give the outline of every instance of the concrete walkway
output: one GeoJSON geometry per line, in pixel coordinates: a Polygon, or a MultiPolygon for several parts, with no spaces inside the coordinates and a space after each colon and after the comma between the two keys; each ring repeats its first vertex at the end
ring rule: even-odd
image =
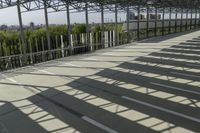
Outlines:
{"type": "Polygon", "coordinates": [[[172,133],[181,133],[200,132],[200,35],[200,31],[195,32],[182,35],[179,34],[156,38],[140,42],[118,47],[101,50],[93,53],[64,58],[33,66],[5,72],[0,74],[0,133],[76,133],[80,132],[89,133],[149,133],[153,132],[172,133]]]}

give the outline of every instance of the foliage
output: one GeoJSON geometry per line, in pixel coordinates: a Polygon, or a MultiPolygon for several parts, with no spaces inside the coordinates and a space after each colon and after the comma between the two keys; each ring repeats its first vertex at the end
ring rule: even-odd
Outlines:
{"type": "Polygon", "coordinates": [[[32,31],[32,33],[30,37],[35,38],[41,37],[39,38],[47,36],[46,35],[46,30],[43,28],[39,28],[41,29],[38,29],[34,31],[32,31]]]}
{"type": "MultiPolygon", "coordinates": [[[[99,32],[103,29],[102,28],[100,24],[97,24],[91,28],[91,31],[94,33],[99,32]]],[[[105,24],[104,26],[104,30],[107,31],[111,31],[115,30],[115,25],[113,24],[105,24]]],[[[119,32],[122,32],[122,24],[118,24],[117,27],[119,32]]]]}
{"type": "Polygon", "coordinates": [[[100,24],[98,24],[94,26],[91,28],[91,31],[94,33],[100,32],[102,28],[101,28],[100,24]]]}
{"type": "Polygon", "coordinates": [[[67,33],[67,26],[65,25],[61,25],[57,26],[51,26],[49,27],[49,31],[51,36],[57,36],[66,35],[67,33]]]}
{"type": "MultiPolygon", "coordinates": [[[[9,42],[10,41],[14,41],[20,38],[20,36],[19,31],[15,30],[4,30],[0,31],[0,39],[1,43],[3,41],[9,42]]],[[[46,38],[46,32],[45,28],[39,28],[34,30],[28,29],[25,30],[25,37],[28,41],[28,39],[39,38],[43,37],[46,38]]],[[[67,26],[65,25],[61,25],[57,26],[51,26],[50,25],[49,30],[51,37],[53,37],[63,35],[67,35],[67,26]]],[[[75,34],[87,33],[86,32],[86,25],[84,24],[75,24],[72,29],[72,33],[75,34]]],[[[100,32],[101,30],[102,29],[100,24],[97,24],[91,28],[91,32],[100,32]]],[[[112,24],[105,24],[105,30],[114,30],[114,25],[112,24]]],[[[121,31],[121,25],[118,25],[118,30],[121,31]]]]}
{"type": "Polygon", "coordinates": [[[6,35],[4,31],[0,31],[0,41],[2,42],[4,39],[5,41],[6,35]]]}
{"type": "MultiPolygon", "coordinates": [[[[36,47],[40,47],[41,49],[42,44],[45,44],[45,49],[47,49],[47,46],[46,29],[43,27],[32,30],[33,29],[28,29],[28,28],[24,30],[24,33],[27,44],[27,49],[29,49],[30,44],[33,49],[36,49],[36,47]],[[37,43],[38,46],[36,46],[37,43]]],[[[12,49],[16,47],[22,47],[21,45],[20,36],[20,32],[17,30],[1,30],[0,33],[0,44],[7,53],[9,53],[8,52],[10,48],[12,49]]],[[[64,37],[66,43],[67,35],[67,26],[65,25],[54,25],[56,26],[51,26],[49,27],[49,31],[51,39],[52,44],[55,45],[56,43],[57,42],[61,40],[59,38],[62,34],[64,37]],[[56,41],[56,36],[58,37],[56,41]]],[[[82,33],[86,33],[86,25],[84,24],[76,24],[72,26],[72,34],[76,34],[74,39],[79,43],[76,44],[80,44],[81,37],[80,34],[82,33]]],[[[90,26],[90,32],[95,33],[101,32],[102,29],[101,24],[97,24],[93,26],[90,26]]],[[[105,24],[104,27],[105,31],[113,30],[115,29],[115,25],[113,24],[105,24]]],[[[118,31],[121,32],[122,25],[120,24],[118,24],[118,31]]]]}
{"type": "Polygon", "coordinates": [[[75,24],[72,29],[72,33],[75,34],[86,33],[86,25],[84,24],[75,24]]]}

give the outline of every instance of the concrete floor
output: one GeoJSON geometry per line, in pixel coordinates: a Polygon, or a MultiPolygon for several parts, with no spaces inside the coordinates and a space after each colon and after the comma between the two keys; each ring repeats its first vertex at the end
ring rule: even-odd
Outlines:
{"type": "Polygon", "coordinates": [[[179,34],[156,38],[126,45],[97,51],[93,53],[64,58],[33,66],[5,72],[0,74],[0,133],[76,133],[80,132],[89,133],[100,133],[104,132],[115,133],[149,133],[153,132],[172,133],[181,133],[200,132],[200,35],[200,31],[196,31],[188,34],[179,34]]]}

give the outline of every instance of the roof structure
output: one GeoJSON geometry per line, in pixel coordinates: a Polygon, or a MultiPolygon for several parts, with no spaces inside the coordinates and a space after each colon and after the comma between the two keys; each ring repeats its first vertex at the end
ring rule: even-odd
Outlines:
{"type": "Polygon", "coordinates": [[[77,10],[78,11],[82,11],[85,7],[86,2],[91,11],[92,10],[100,11],[100,8],[103,4],[104,8],[112,11],[114,9],[113,5],[117,5],[119,8],[124,9],[128,6],[133,8],[138,6],[145,7],[148,5],[152,6],[153,7],[155,6],[159,8],[164,8],[162,7],[169,8],[174,8],[193,9],[199,9],[200,5],[200,1],[198,0],[44,0],[0,0],[0,9],[7,8],[13,6],[17,6],[15,5],[20,4],[24,9],[24,11],[30,11],[39,10],[44,8],[44,3],[46,3],[48,8],[52,8],[55,11],[62,11],[66,9],[66,5],[68,5],[73,9],[77,10]]]}

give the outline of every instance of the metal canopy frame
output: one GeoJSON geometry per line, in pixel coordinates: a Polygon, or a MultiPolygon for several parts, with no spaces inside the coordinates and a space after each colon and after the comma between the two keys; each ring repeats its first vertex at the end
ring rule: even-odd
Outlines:
{"type": "Polygon", "coordinates": [[[47,8],[51,8],[55,11],[64,11],[62,10],[66,9],[66,4],[78,11],[83,11],[85,8],[85,3],[87,3],[90,10],[95,10],[100,12],[101,11],[101,7],[102,5],[105,6],[104,9],[112,10],[113,11],[115,10],[115,6],[112,5],[117,5],[119,9],[126,10],[128,5],[130,8],[131,6],[136,8],[134,9],[137,9],[137,6],[144,7],[145,7],[150,4],[159,8],[164,7],[167,9],[168,8],[193,9],[199,9],[200,7],[200,0],[0,0],[0,9],[7,8],[13,6],[17,6],[17,4],[19,4],[27,11],[32,11],[37,10],[44,9],[44,3],[47,3],[47,8]]]}

